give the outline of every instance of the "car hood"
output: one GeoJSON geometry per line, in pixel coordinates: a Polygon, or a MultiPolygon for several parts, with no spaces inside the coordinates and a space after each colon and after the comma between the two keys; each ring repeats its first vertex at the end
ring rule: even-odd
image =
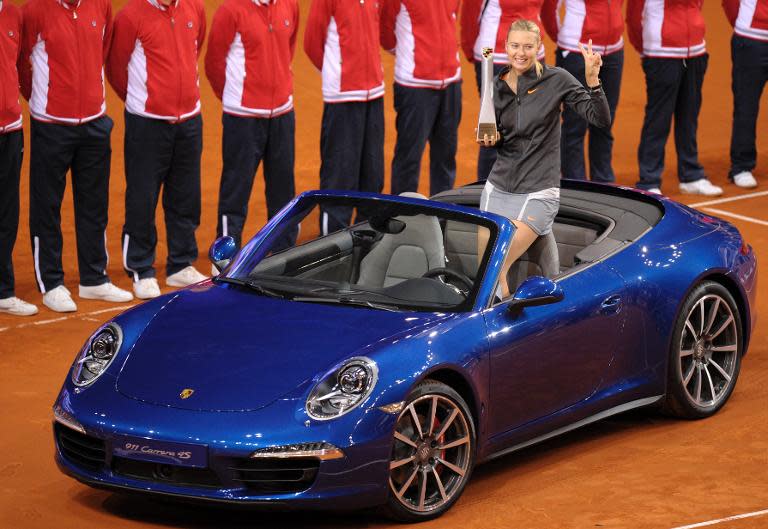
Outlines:
{"type": "Polygon", "coordinates": [[[325,372],[347,357],[369,353],[368,348],[384,345],[403,332],[411,331],[445,318],[442,314],[391,312],[326,304],[295,302],[264,297],[236,287],[208,283],[181,291],[158,311],[132,345],[117,379],[117,390],[127,396],[155,404],[195,410],[238,411],[259,409],[325,372]]]}

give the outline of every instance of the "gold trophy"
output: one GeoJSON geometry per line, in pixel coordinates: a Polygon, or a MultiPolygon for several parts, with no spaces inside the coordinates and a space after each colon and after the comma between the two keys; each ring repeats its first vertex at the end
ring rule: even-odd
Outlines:
{"type": "Polygon", "coordinates": [[[481,100],[478,124],[477,129],[477,140],[482,142],[486,134],[489,139],[495,139],[497,132],[496,122],[493,98],[494,87],[493,60],[493,48],[483,48],[482,52],[481,73],[481,100]]]}

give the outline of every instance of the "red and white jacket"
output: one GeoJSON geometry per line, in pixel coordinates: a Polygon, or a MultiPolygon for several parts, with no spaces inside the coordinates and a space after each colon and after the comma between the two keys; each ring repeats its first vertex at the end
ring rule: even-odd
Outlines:
{"type": "Polygon", "coordinates": [[[623,0],[545,0],[542,8],[541,17],[548,34],[557,44],[560,49],[572,52],[580,52],[579,44],[586,46],[591,38],[593,50],[603,55],[607,55],[622,50],[624,45],[623,35],[624,29],[624,23],[622,9],[623,0]],[[558,14],[564,3],[564,8],[562,20],[558,14]]]}
{"type": "MultiPolygon", "coordinates": [[[[542,28],[542,22],[540,16],[541,8],[544,0],[464,0],[462,7],[461,22],[461,42],[462,48],[468,60],[478,62],[482,60],[482,50],[487,47],[494,49],[494,64],[507,64],[509,60],[505,49],[506,37],[510,25],[519,18],[534,21],[542,28]]],[[[542,43],[537,55],[539,61],[544,59],[545,51],[542,43]]]]}
{"type": "Polygon", "coordinates": [[[0,0],[0,135],[22,128],[22,117],[19,99],[19,81],[17,69],[17,63],[19,56],[22,27],[21,11],[15,5],[6,3],[0,0]]]}
{"type": "Polygon", "coordinates": [[[299,19],[299,9],[296,0],[273,0],[265,4],[251,0],[226,0],[219,8],[213,18],[205,61],[206,74],[215,93],[222,100],[224,112],[235,115],[266,118],[279,116],[293,110],[293,75],[291,64],[294,56],[299,19]]]}
{"type": "Polygon", "coordinates": [[[439,89],[461,80],[461,73],[456,34],[456,26],[459,4],[459,0],[383,0],[381,16],[381,43],[383,48],[395,54],[395,65],[394,78],[397,83],[410,87],[439,89]]]}
{"type": "Polygon", "coordinates": [[[106,111],[104,71],[104,64],[109,47],[112,29],[112,9],[110,0],[81,0],[71,4],[61,0],[31,0],[22,7],[23,27],[19,68],[21,93],[29,102],[30,113],[32,117],[41,121],[75,125],[87,122],[102,116],[106,111]]]}
{"type": "Polygon", "coordinates": [[[723,0],[722,4],[729,21],[734,28],[734,33],[740,36],[756,40],[768,42],[768,0],[723,0]]]}
{"type": "Polygon", "coordinates": [[[661,58],[678,58],[682,59],[700,56],[706,53],[705,40],[705,22],[701,11],[703,0],[627,0],[627,27],[630,41],[642,57],[661,58]]]}
{"type": "Polygon", "coordinates": [[[197,63],[206,33],[206,20],[201,0],[177,0],[166,6],[155,0],[130,0],[115,17],[114,34],[107,64],[107,73],[110,83],[121,98],[125,101],[126,111],[135,115],[174,122],[187,119],[200,113],[199,77],[197,63]]]}
{"type": "Polygon", "coordinates": [[[324,101],[329,103],[373,100],[384,96],[384,85],[379,44],[380,20],[380,0],[313,0],[311,5],[304,36],[304,49],[310,60],[322,73],[322,89],[324,101]]]}

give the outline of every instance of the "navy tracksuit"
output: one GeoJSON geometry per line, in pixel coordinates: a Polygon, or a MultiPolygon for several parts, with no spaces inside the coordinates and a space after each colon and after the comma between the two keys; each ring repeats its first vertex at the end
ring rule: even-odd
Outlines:
{"type": "MultiPolygon", "coordinates": [[[[493,166],[496,160],[497,154],[497,147],[486,147],[480,146],[479,149],[477,169],[477,181],[485,181],[490,173],[493,166]]],[[[482,88],[481,81],[482,64],[479,62],[474,62],[477,86],[479,93],[482,88]]],[[[498,75],[505,66],[501,64],[494,64],[493,69],[494,78],[498,75]]]]}
{"type": "MultiPolygon", "coordinates": [[[[325,103],[322,117],[320,185],[321,189],[351,190],[373,192],[382,192],[384,177],[384,124],[383,97],[364,102],[325,103]]],[[[345,206],[332,206],[321,209],[320,226],[321,234],[328,234],[348,226],[351,222],[352,208],[345,206]]],[[[359,211],[354,222],[365,220],[359,211]]]]}
{"type": "Polygon", "coordinates": [[[0,191],[0,245],[0,300],[15,296],[12,254],[17,235],[19,216],[19,188],[20,176],[23,154],[23,133],[21,129],[0,135],[0,191]]]}
{"type": "Polygon", "coordinates": [[[112,119],[106,115],[80,125],[66,125],[31,119],[30,199],[30,231],[37,283],[40,291],[44,293],[63,284],[61,213],[61,204],[65,190],[67,173],[71,168],[75,219],[75,226],[80,284],[84,286],[96,286],[110,281],[106,273],[107,257],[105,231],[107,227],[111,150],[110,137],[113,126],[112,119]]]}
{"type": "Polygon", "coordinates": [[[733,35],[731,43],[732,59],[732,89],[734,98],[733,123],[730,152],[731,164],[729,179],[740,172],[751,171],[755,168],[757,159],[756,142],[756,128],[761,95],[768,78],[768,42],[733,35]]]}
{"type": "Polygon", "coordinates": [[[125,206],[125,222],[123,228],[123,249],[124,267],[134,281],[155,276],[154,266],[157,237],[155,222],[155,212],[161,190],[167,237],[168,255],[165,274],[171,275],[191,265],[199,255],[194,231],[199,227],[201,209],[200,170],[202,147],[202,119],[200,115],[178,123],[144,117],[125,112],[125,137],[124,142],[126,183],[125,206]]]}
{"type": "MultiPolygon", "coordinates": [[[[564,106],[561,134],[561,160],[562,178],[586,180],[587,176],[584,154],[584,138],[589,129],[589,176],[592,181],[601,182],[615,182],[615,176],[612,166],[612,150],[614,139],[610,128],[601,128],[591,125],[570,108],[564,106]]],[[[610,108],[611,121],[613,125],[619,98],[624,59],[624,52],[621,50],[616,52],[602,56],[603,63],[600,69],[600,80],[610,108]]],[[[570,52],[559,48],[556,51],[556,65],[565,69],[586,86],[584,59],[581,53],[570,52]]]]}
{"type": "Polygon", "coordinates": [[[394,104],[397,115],[396,120],[397,137],[392,166],[391,194],[397,195],[403,192],[417,192],[423,152],[428,140],[430,147],[430,196],[452,188],[454,184],[456,173],[457,130],[461,117],[461,82],[457,82],[440,89],[410,87],[395,83],[394,88],[394,104]]]}
{"type": "MultiPolygon", "coordinates": [[[[269,220],[295,196],[294,173],[295,145],[295,113],[291,111],[285,114],[271,118],[241,117],[223,113],[223,168],[219,192],[217,236],[227,235],[232,236],[240,248],[243,228],[247,217],[248,203],[252,188],[255,174],[259,165],[263,160],[267,211],[267,216],[269,220]]],[[[276,250],[293,246],[299,229],[295,228],[284,234],[275,245],[276,250]]]]}
{"type": "Polygon", "coordinates": [[[680,182],[685,183],[692,182],[706,177],[698,159],[697,136],[698,117],[702,102],[702,85],[708,62],[708,53],[700,56],[686,59],[674,58],[642,58],[642,64],[646,80],[647,101],[638,154],[640,179],[636,186],[641,189],[659,188],[664,167],[665,146],[668,138],[673,117],[675,124],[674,137],[678,160],[677,174],[680,182]]]}

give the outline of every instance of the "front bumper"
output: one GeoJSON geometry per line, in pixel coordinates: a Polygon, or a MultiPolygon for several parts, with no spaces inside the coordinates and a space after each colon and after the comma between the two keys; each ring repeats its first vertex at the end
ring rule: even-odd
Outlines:
{"type": "Polygon", "coordinates": [[[319,422],[309,421],[299,400],[280,400],[260,410],[247,412],[212,412],[187,410],[151,405],[120,395],[107,380],[102,380],[82,393],[65,386],[55,405],[82,426],[82,432],[75,431],[72,424],[54,423],[55,459],[62,472],[88,485],[106,489],[141,492],[184,499],[242,504],[282,509],[356,509],[385,503],[388,492],[388,468],[395,417],[374,408],[356,410],[336,420],[319,422]],[[205,463],[193,468],[177,461],[166,464],[156,458],[133,454],[127,457],[119,449],[126,436],[161,443],[178,443],[205,447],[205,463]],[[250,458],[253,451],[269,447],[313,442],[330,443],[343,451],[344,457],[325,460],[318,458],[250,458]]]}

